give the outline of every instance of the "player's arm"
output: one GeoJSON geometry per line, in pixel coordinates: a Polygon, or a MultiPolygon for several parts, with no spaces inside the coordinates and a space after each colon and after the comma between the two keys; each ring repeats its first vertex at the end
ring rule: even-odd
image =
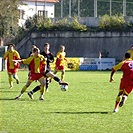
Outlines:
{"type": "Polygon", "coordinates": [[[50,57],[48,60],[51,64],[52,63],[54,62],[54,57],[52,53],[51,52],[50,57]]]}
{"type": "Polygon", "coordinates": [[[113,76],[116,71],[112,68],[112,70],[110,76],[110,82],[114,81],[113,76]]]}
{"type": "Polygon", "coordinates": [[[122,66],[124,61],[121,62],[112,68],[112,70],[110,76],[110,82],[114,81],[113,77],[115,72],[120,69],[121,69],[121,65],[122,66]]]}
{"type": "Polygon", "coordinates": [[[10,53],[6,52],[4,55],[4,60],[7,60],[8,58],[8,54],[10,53]]]}

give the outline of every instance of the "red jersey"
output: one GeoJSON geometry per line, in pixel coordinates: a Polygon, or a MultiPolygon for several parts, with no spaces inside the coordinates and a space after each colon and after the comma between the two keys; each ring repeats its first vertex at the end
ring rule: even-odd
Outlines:
{"type": "Polygon", "coordinates": [[[16,73],[19,67],[19,63],[15,63],[11,60],[19,60],[20,58],[20,57],[19,53],[15,50],[11,51],[7,51],[4,55],[4,60],[7,60],[7,68],[8,72],[15,73],[16,73]]]}
{"type": "Polygon", "coordinates": [[[122,69],[123,75],[123,79],[128,80],[128,79],[132,79],[133,81],[133,61],[131,58],[127,59],[121,62],[117,65],[112,68],[116,71],[120,69],[121,71],[122,69]]]}
{"type": "Polygon", "coordinates": [[[29,58],[22,60],[23,63],[29,65],[30,69],[30,72],[33,73],[43,73],[46,69],[46,62],[44,56],[40,55],[38,57],[32,56],[29,57],[29,58]]]}
{"type": "Polygon", "coordinates": [[[133,89],[133,61],[130,57],[129,59],[127,59],[121,62],[117,65],[113,67],[113,70],[116,71],[119,69],[121,69],[123,73],[123,76],[121,80],[120,86],[120,90],[122,90],[128,95],[133,89]]]}
{"type": "Polygon", "coordinates": [[[56,61],[55,65],[56,63],[56,66],[64,66],[64,61],[66,60],[65,55],[66,57],[66,53],[64,52],[58,52],[56,56],[57,57],[56,61]]]}

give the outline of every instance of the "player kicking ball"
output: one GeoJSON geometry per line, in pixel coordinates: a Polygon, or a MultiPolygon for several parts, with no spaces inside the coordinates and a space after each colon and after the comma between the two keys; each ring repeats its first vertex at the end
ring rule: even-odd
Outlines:
{"type": "MultiPolygon", "coordinates": [[[[54,79],[55,81],[59,83],[59,85],[63,86],[61,85],[65,86],[68,86],[68,83],[64,82],[63,82],[55,75],[50,71],[46,70],[45,74],[44,72],[44,77],[49,78],[50,77],[54,79]]],[[[30,99],[33,99],[33,94],[41,89],[40,86],[36,86],[34,89],[28,92],[28,97],[29,95],[30,99]]]]}
{"type": "Polygon", "coordinates": [[[111,74],[110,75],[110,82],[114,81],[113,80],[113,76],[116,71],[120,69],[123,73],[123,74],[120,84],[119,92],[116,98],[115,108],[114,108],[113,112],[118,112],[118,108],[123,106],[125,102],[126,101],[128,96],[131,92],[133,89],[133,59],[132,61],[130,53],[126,53],[125,56],[125,60],[124,60],[118,64],[113,67],[112,70],[111,74]]]}

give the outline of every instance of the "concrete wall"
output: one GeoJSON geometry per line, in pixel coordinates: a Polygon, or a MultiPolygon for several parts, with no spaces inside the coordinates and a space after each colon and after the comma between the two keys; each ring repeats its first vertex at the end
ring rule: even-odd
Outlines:
{"type": "Polygon", "coordinates": [[[66,52],[68,57],[83,57],[94,58],[99,56],[99,51],[103,52],[108,52],[108,57],[115,58],[119,61],[120,60],[122,60],[125,53],[129,48],[130,50],[131,43],[133,43],[133,33],[129,32],[125,33],[111,32],[88,32],[84,33],[76,32],[54,32],[50,31],[52,32],[41,32],[28,34],[30,35],[26,37],[16,46],[16,48],[19,52],[22,58],[27,58],[31,50],[32,44],[38,45],[37,46],[41,49],[39,50],[43,51],[43,47],[44,43],[49,42],[51,45],[51,50],[55,56],[58,51],[60,46],[62,44],[66,46],[66,52]]]}

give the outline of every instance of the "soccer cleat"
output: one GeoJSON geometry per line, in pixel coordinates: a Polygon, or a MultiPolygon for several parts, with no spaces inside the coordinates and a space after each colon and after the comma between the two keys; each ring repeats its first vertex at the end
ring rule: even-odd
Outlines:
{"type": "Polygon", "coordinates": [[[113,113],[117,113],[118,112],[118,108],[117,108],[113,110],[113,113]]]}
{"type": "Polygon", "coordinates": [[[16,78],[16,83],[19,84],[19,80],[17,79],[16,78]]]}
{"type": "Polygon", "coordinates": [[[64,82],[60,82],[59,85],[68,85],[68,83],[64,82]]]}
{"type": "Polygon", "coordinates": [[[44,98],[45,97],[41,96],[40,95],[39,100],[44,100],[44,98]]]}
{"type": "Polygon", "coordinates": [[[10,86],[9,89],[12,89],[13,87],[14,86],[10,86]]]}
{"type": "Polygon", "coordinates": [[[16,99],[14,100],[19,100],[21,98],[18,96],[14,98],[16,99]]]}
{"type": "Polygon", "coordinates": [[[30,99],[34,99],[33,96],[34,95],[30,92],[27,93],[30,98],[30,99]]]}

